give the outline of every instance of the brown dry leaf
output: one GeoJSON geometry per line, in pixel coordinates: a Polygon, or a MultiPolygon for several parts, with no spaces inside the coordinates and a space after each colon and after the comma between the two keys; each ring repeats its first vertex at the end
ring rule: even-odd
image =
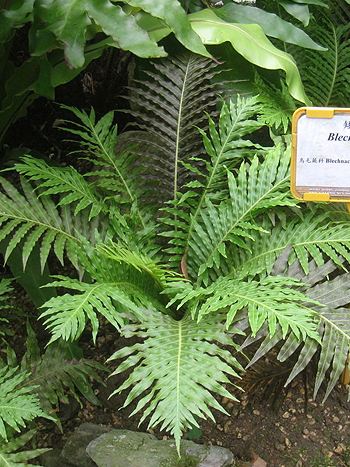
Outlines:
{"type": "Polygon", "coordinates": [[[253,454],[253,457],[251,467],[265,467],[267,466],[267,462],[262,459],[262,458],[255,454],[253,454]]]}

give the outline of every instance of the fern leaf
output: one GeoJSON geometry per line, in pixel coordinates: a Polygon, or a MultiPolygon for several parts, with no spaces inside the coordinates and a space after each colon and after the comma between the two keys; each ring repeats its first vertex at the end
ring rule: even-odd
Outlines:
{"type": "Polygon", "coordinates": [[[295,57],[302,75],[306,91],[314,105],[325,106],[346,107],[349,101],[350,95],[347,91],[347,86],[350,76],[350,42],[349,35],[350,27],[349,23],[344,25],[338,24],[331,19],[330,14],[320,12],[317,16],[317,23],[310,27],[310,33],[317,42],[328,49],[327,51],[314,53],[314,51],[296,51],[295,57]]]}
{"type": "Polygon", "coordinates": [[[232,394],[225,389],[224,385],[230,382],[227,376],[238,377],[238,372],[241,368],[238,362],[224,346],[232,347],[234,345],[231,338],[225,333],[221,315],[212,315],[198,324],[194,323],[189,316],[177,321],[166,315],[145,310],[140,323],[126,326],[123,330],[126,337],[144,338],[143,342],[121,349],[111,356],[109,360],[124,359],[112,374],[117,374],[129,370],[133,370],[128,378],[113,394],[131,389],[124,405],[129,405],[135,398],[140,397],[133,414],[143,410],[141,422],[150,416],[149,427],[160,426],[161,430],[168,430],[174,437],[179,450],[181,434],[192,426],[198,426],[196,417],[214,419],[211,408],[226,412],[211,393],[233,399],[232,394]]]}
{"type": "Polygon", "coordinates": [[[286,85],[282,82],[280,88],[267,83],[257,74],[256,74],[254,83],[257,95],[257,99],[260,105],[259,108],[259,121],[263,124],[273,129],[274,132],[285,134],[287,133],[290,127],[292,115],[296,108],[295,102],[289,93],[286,85]]]}
{"type": "Polygon", "coordinates": [[[0,436],[7,441],[6,425],[18,432],[27,425],[25,424],[31,421],[37,417],[46,416],[42,410],[37,396],[32,394],[34,387],[32,386],[23,387],[23,382],[27,379],[28,373],[18,371],[18,368],[10,368],[6,366],[0,369],[0,436]]]}
{"type": "Polygon", "coordinates": [[[279,149],[268,153],[264,162],[260,163],[256,156],[249,165],[243,162],[236,177],[229,171],[228,176],[228,184],[231,198],[217,206],[208,203],[207,209],[203,211],[193,230],[193,235],[189,242],[188,264],[190,270],[199,274],[205,282],[208,282],[208,269],[213,268],[219,269],[222,258],[227,256],[226,249],[226,244],[233,244],[244,249],[247,237],[253,239],[252,231],[264,231],[253,219],[264,210],[278,206],[292,206],[297,203],[290,197],[288,183],[289,179],[288,160],[285,153],[280,154],[279,149]]]}
{"type": "Polygon", "coordinates": [[[30,156],[21,157],[21,163],[15,164],[15,169],[18,173],[27,178],[27,180],[37,182],[40,190],[40,196],[63,195],[57,205],[61,206],[75,203],[74,216],[86,208],[90,206],[89,220],[99,214],[104,210],[104,205],[92,190],[91,185],[87,183],[83,176],[78,173],[73,167],[60,168],[51,166],[44,161],[30,156]]]}
{"type": "MultiPolygon", "coordinates": [[[[110,283],[96,283],[90,284],[60,276],[55,276],[57,280],[49,283],[48,286],[53,287],[62,287],[81,293],[75,294],[66,294],[52,298],[41,307],[47,309],[39,316],[44,319],[44,325],[51,331],[52,335],[50,342],[51,343],[61,338],[66,341],[72,341],[77,340],[85,328],[87,320],[91,323],[93,339],[95,343],[99,326],[99,322],[96,312],[105,317],[118,331],[124,323],[124,319],[123,312],[130,311],[138,316],[139,312],[138,305],[130,297],[126,288],[129,285],[123,281],[110,283]],[[115,307],[118,306],[119,310],[115,307]]],[[[140,301],[144,298],[144,302],[148,305],[147,298],[140,295],[140,301]]]]}
{"type": "Polygon", "coordinates": [[[106,371],[105,367],[97,362],[90,360],[83,359],[80,350],[76,344],[65,343],[61,341],[48,346],[44,354],[40,355],[40,350],[34,330],[27,323],[27,350],[21,362],[21,369],[29,372],[28,376],[25,382],[25,386],[38,386],[36,392],[39,396],[41,405],[44,410],[48,412],[52,410],[52,407],[57,407],[60,402],[69,403],[68,396],[74,397],[80,404],[80,397],[81,395],[92,404],[99,405],[99,401],[96,397],[91,385],[91,380],[104,384],[96,371],[106,371]]]}
{"type": "MultiPolygon", "coordinates": [[[[23,195],[5,179],[0,179],[0,183],[3,190],[0,194],[0,240],[8,239],[5,255],[5,261],[17,246],[23,241],[22,254],[24,268],[35,245],[40,243],[40,258],[42,270],[52,249],[62,264],[64,251],[75,268],[79,270],[79,264],[78,255],[81,242],[81,227],[85,225],[83,232],[87,234],[87,238],[94,240],[94,229],[91,223],[87,229],[88,217],[82,213],[76,216],[72,214],[67,206],[63,206],[59,212],[52,200],[48,197],[38,198],[27,181],[22,180],[23,195]]],[[[93,225],[98,226],[97,219],[93,225]]]]}
{"type": "Polygon", "coordinates": [[[140,171],[135,163],[134,158],[128,149],[116,154],[117,143],[118,139],[116,126],[113,124],[114,116],[114,112],[109,112],[97,121],[93,108],[88,114],[73,107],[61,106],[70,111],[78,120],[78,122],[64,121],[64,127],[61,128],[69,133],[79,137],[80,152],[95,166],[93,171],[84,175],[93,177],[97,185],[105,195],[107,199],[112,196],[114,201],[121,205],[126,204],[130,207],[141,226],[145,229],[148,219],[148,213],[142,208],[141,197],[143,193],[139,175],[140,171]]]}
{"type": "MultiPolygon", "coordinates": [[[[237,316],[241,310],[246,309],[249,324],[254,338],[266,322],[271,339],[279,329],[284,338],[291,330],[296,338],[304,340],[308,337],[317,340],[318,336],[312,310],[305,303],[319,304],[313,300],[310,300],[300,289],[304,284],[295,279],[275,276],[271,276],[259,281],[244,282],[226,277],[222,277],[206,288],[194,287],[192,292],[190,285],[185,284],[185,288],[180,284],[183,289],[174,296],[169,305],[179,301],[178,308],[180,308],[186,303],[190,302],[190,309],[193,316],[200,320],[208,314],[226,311],[227,315],[226,324],[228,329],[237,316]]],[[[176,284],[172,292],[177,290],[176,284]]]]}
{"type": "Polygon", "coordinates": [[[206,208],[206,203],[214,199],[222,199],[227,193],[227,169],[233,169],[248,151],[255,146],[245,137],[261,126],[253,117],[258,111],[256,98],[242,98],[238,95],[236,104],[231,100],[228,104],[224,103],[221,109],[218,128],[216,128],[213,118],[209,117],[209,125],[207,133],[201,130],[203,141],[209,160],[196,158],[183,165],[197,178],[185,186],[184,194],[169,208],[165,209],[168,215],[161,220],[163,224],[170,226],[162,235],[170,238],[169,243],[168,253],[172,254],[171,260],[177,268],[183,258],[187,258],[189,247],[189,242],[202,211],[206,208]],[[197,166],[199,161],[203,167],[200,170],[197,166]]]}
{"type": "Polygon", "coordinates": [[[167,270],[164,266],[157,263],[152,259],[141,253],[123,247],[112,242],[107,245],[97,245],[96,250],[104,256],[120,264],[121,263],[128,265],[140,272],[143,272],[151,276],[154,280],[157,283],[161,286],[165,285],[168,279],[173,279],[178,275],[171,271],[167,270]]]}
{"type": "Polygon", "coordinates": [[[146,79],[136,81],[130,92],[129,100],[132,106],[132,114],[137,118],[136,131],[125,132],[124,137],[128,144],[135,144],[137,153],[144,166],[147,179],[158,202],[176,199],[181,187],[185,184],[188,177],[188,173],[182,164],[191,157],[202,153],[200,138],[195,127],[206,128],[207,124],[207,118],[205,112],[215,111],[217,99],[215,90],[216,86],[210,82],[217,72],[214,62],[195,55],[187,54],[175,58],[158,61],[153,63],[153,70],[145,71],[146,79]]]}
{"type": "MultiPolygon", "coordinates": [[[[313,262],[309,265],[310,275],[306,276],[301,267],[293,268],[294,274],[307,280],[311,275],[314,278],[310,281],[315,284],[306,293],[312,299],[316,298],[324,306],[320,307],[313,307],[313,313],[317,326],[318,340],[308,338],[302,343],[296,339],[294,334],[290,333],[279,351],[278,360],[283,362],[298,351],[298,358],[286,382],[286,386],[304,369],[319,352],[317,369],[314,390],[314,397],[316,397],[323,383],[326,382],[324,400],[325,401],[338,381],[347,361],[350,344],[350,310],[343,307],[349,304],[349,273],[342,274],[334,279],[324,281],[325,274],[335,268],[328,265],[319,267],[313,262]]],[[[283,339],[282,333],[278,331],[272,341],[268,335],[262,343],[248,366],[253,365],[256,361],[264,356],[269,350],[283,339]]]]}
{"type": "Polygon", "coordinates": [[[236,274],[248,275],[265,274],[271,272],[277,257],[287,250],[289,265],[298,260],[306,274],[308,272],[309,262],[312,258],[321,267],[328,259],[332,259],[339,267],[344,268],[342,258],[350,261],[350,230],[348,222],[332,222],[328,214],[320,210],[309,213],[299,220],[290,221],[285,228],[279,225],[271,229],[269,233],[255,236],[254,241],[247,240],[246,250],[241,250],[230,256],[229,261],[236,274]]]}
{"type": "Polygon", "coordinates": [[[32,430],[27,432],[16,438],[12,439],[8,442],[0,442],[0,465],[4,467],[37,467],[37,463],[36,465],[27,462],[41,455],[50,450],[45,448],[32,450],[18,451],[20,449],[24,447],[33,437],[36,431],[32,430]]]}

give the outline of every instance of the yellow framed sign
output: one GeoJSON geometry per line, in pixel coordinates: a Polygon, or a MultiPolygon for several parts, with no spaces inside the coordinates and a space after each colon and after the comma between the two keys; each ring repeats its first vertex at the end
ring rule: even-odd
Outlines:
{"type": "Polygon", "coordinates": [[[294,197],[306,201],[325,201],[350,203],[350,108],[328,108],[304,107],[299,109],[294,113],[292,123],[292,149],[291,172],[291,190],[294,197]]]}

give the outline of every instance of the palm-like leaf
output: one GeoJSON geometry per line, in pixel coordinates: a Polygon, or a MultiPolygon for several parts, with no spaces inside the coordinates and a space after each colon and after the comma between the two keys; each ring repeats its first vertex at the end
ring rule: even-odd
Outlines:
{"type": "Polygon", "coordinates": [[[31,464],[27,462],[33,459],[50,450],[45,448],[39,449],[22,451],[17,451],[23,448],[33,437],[36,431],[32,430],[16,438],[12,439],[8,442],[0,442],[0,464],[4,467],[37,467],[37,465],[31,464]]]}
{"type": "Polygon", "coordinates": [[[176,58],[155,62],[153,71],[145,71],[147,79],[140,81],[136,81],[128,98],[133,107],[132,113],[137,119],[137,131],[126,132],[124,136],[126,141],[137,145],[140,159],[145,166],[145,170],[148,182],[153,183],[158,203],[165,200],[176,199],[178,192],[183,185],[187,177],[187,172],[182,164],[193,156],[197,156],[202,153],[200,139],[196,127],[202,128],[207,126],[207,118],[204,113],[215,110],[215,105],[217,101],[215,85],[210,82],[217,72],[215,63],[194,55],[187,54],[176,58]]]}
{"type": "Polygon", "coordinates": [[[131,388],[124,406],[141,396],[133,414],[145,408],[141,422],[150,416],[149,427],[159,426],[170,431],[174,435],[178,448],[182,433],[192,426],[198,426],[196,417],[213,419],[211,407],[225,413],[225,411],[210,392],[233,399],[232,395],[225,389],[224,384],[229,383],[228,376],[238,377],[237,371],[241,368],[237,361],[228,350],[224,350],[222,346],[233,346],[232,340],[224,331],[223,317],[219,315],[212,315],[198,324],[194,323],[189,316],[177,321],[168,316],[145,310],[141,322],[137,324],[126,326],[123,331],[126,337],[138,337],[144,339],[143,343],[124,348],[113,354],[110,360],[126,359],[118,365],[113,375],[132,368],[131,376],[114,392],[119,392],[131,388]]]}

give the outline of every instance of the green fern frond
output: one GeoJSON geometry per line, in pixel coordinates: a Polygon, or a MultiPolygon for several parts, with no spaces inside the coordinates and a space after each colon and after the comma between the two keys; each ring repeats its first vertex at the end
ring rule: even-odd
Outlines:
{"type": "Polygon", "coordinates": [[[0,465],[4,467],[38,467],[37,463],[36,465],[27,462],[41,455],[50,450],[46,448],[30,450],[25,450],[17,451],[21,449],[30,442],[34,435],[36,431],[32,430],[27,432],[16,438],[12,439],[8,442],[0,441],[0,465]]]}
{"type": "Polygon", "coordinates": [[[9,279],[1,279],[0,282],[0,309],[3,310],[7,308],[9,306],[8,303],[10,295],[13,289],[11,285],[13,280],[9,279]]]}
{"type": "MultiPolygon", "coordinates": [[[[319,352],[317,369],[314,390],[314,397],[316,397],[323,383],[326,382],[324,400],[325,401],[338,381],[346,365],[350,348],[350,309],[343,307],[349,305],[349,274],[345,273],[332,280],[323,281],[326,273],[336,269],[323,266],[319,267],[311,263],[308,270],[311,270],[310,276],[305,276],[300,266],[294,273],[306,280],[313,275],[315,284],[307,291],[308,297],[316,299],[325,306],[314,308],[313,314],[317,324],[317,331],[319,335],[319,341],[308,338],[301,344],[291,332],[278,353],[278,360],[283,362],[298,351],[298,359],[292,370],[286,383],[287,386],[311,361],[319,352]]],[[[271,348],[279,343],[284,337],[278,331],[272,341],[269,336],[265,339],[249,364],[250,367],[259,359],[263,357],[271,348]]]]}
{"type": "Polygon", "coordinates": [[[348,84],[350,77],[350,41],[349,36],[350,24],[340,25],[332,20],[330,14],[325,13],[320,11],[317,17],[317,22],[310,27],[310,33],[315,41],[329,50],[322,52],[316,52],[310,50],[296,51],[294,55],[297,61],[304,83],[307,94],[315,105],[322,106],[347,106],[350,98],[350,94],[348,91],[348,84]]]}
{"type": "Polygon", "coordinates": [[[227,413],[211,393],[233,399],[232,395],[223,385],[230,383],[228,376],[237,377],[241,367],[235,358],[222,346],[234,347],[232,340],[225,332],[222,316],[214,314],[197,324],[188,316],[179,321],[165,315],[145,310],[140,323],[126,326],[123,331],[126,337],[142,338],[143,342],[122,349],[113,354],[109,360],[122,360],[113,374],[117,374],[132,369],[130,376],[114,393],[118,393],[131,388],[124,405],[129,405],[135,398],[140,398],[132,415],[143,410],[141,422],[150,416],[149,427],[159,426],[161,430],[168,430],[174,436],[178,449],[183,432],[194,426],[198,427],[197,417],[214,419],[211,408],[227,413]]]}
{"type": "Polygon", "coordinates": [[[94,405],[99,405],[99,401],[95,395],[91,385],[91,381],[96,381],[102,384],[103,383],[97,372],[100,371],[106,372],[106,368],[97,362],[90,360],[83,359],[80,350],[76,344],[72,343],[67,343],[60,341],[51,345],[46,349],[45,353],[41,354],[35,333],[29,324],[27,326],[27,336],[26,351],[21,363],[21,369],[28,372],[28,376],[24,384],[26,386],[37,386],[36,392],[39,396],[41,405],[44,410],[48,412],[57,407],[60,402],[69,403],[68,396],[74,397],[80,404],[81,395],[94,405]]]}
{"type": "Polygon", "coordinates": [[[47,309],[41,314],[40,318],[44,318],[44,324],[50,331],[52,335],[50,342],[51,343],[61,338],[66,341],[73,341],[79,338],[85,328],[87,320],[91,323],[93,340],[95,343],[99,325],[96,311],[103,316],[118,330],[124,325],[124,316],[125,312],[130,312],[137,316],[140,314],[139,306],[150,306],[150,300],[147,295],[122,278],[117,282],[106,283],[106,282],[87,283],[61,276],[54,276],[57,280],[49,283],[47,286],[52,287],[60,287],[78,292],[77,294],[66,294],[52,298],[41,307],[47,309]]]}
{"type": "Polygon", "coordinates": [[[21,157],[21,162],[15,165],[15,170],[31,182],[37,182],[40,191],[38,196],[62,195],[57,206],[61,206],[75,203],[74,216],[86,208],[90,208],[89,220],[107,209],[106,207],[93,190],[92,187],[77,170],[72,167],[55,167],[48,164],[44,161],[30,156],[21,157]]]}
{"type": "Polygon", "coordinates": [[[0,369],[0,437],[7,439],[6,425],[14,430],[18,432],[27,425],[25,424],[31,421],[37,417],[46,417],[45,413],[41,409],[39,400],[37,396],[32,394],[35,388],[34,386],[22,386],[28,376],[28,373],[21,371],[17,368],[10,368],[6,366],[0,369]]]}
{"type": "Polygon", "coordinates": [[[90,161],[94,166],[94,170],[84,175],[93,177],[95,185],[104,193],[106,198],[112,197],[115,205],[128,205],[138,222],[145,229],[149,215],[143,207],[141,200],[143,193],[142,185],[140,176],[140,170],[135,163],[135,159],[128,148],[116,154],[118,141],[117,128],[113,123],[114,117],[114,112],[109,112],[97,121],[94,110],[92,108],[89,114],[74,107],[61,106],[70,111],[78,120],[78,122],[68,121],[64,121],[65,126],[61,128],[67,132],[79,137],[79,141],[70,141],[79,145],[79,149],[73,153],[79,153],[90,161]]]}
{"type": "MultiPolygon", "coordinates": [[[[305,304],[314,305],[319,303],[309,299],[301,289],[305,284],[293,278],[270,276],[260,281],[254,281],[246,282],[225,277],[221,277],[210,286],[205,288],[195,287],[191,290],[191,286],[185,284],[181,291],[174,296],[169,305],[180,301],[177,307],[180,308],[190,301],[190,308],[193,318],[197,317],[198,321],[208,314],[226,311],[227,316],[226,321],[227,329],[236,319],[237,315],[241,310],[246,309],[248,320],[253,337],[257,334],[262,327],[267,324],[270,338],[274,336],[278,329],[284,338],[291,330],[297,339],[305,340],[307,337],[317,340],[318,336],[312,310],[305,304]]],[[[175,285],[173,293],[177,290],[175,285]]]]}
{"type": "Polygon", "coordinates": [[[125,132],[124,137],[128,144],[135,144],[139,159],[144,166],[148,183],[152,188],[153,194],[158,204],[163,201],[176,199],[180,190],[188,179],[188,172],[182,165],[193,156],[198,156],[202,154],[201,142],[196,127],[207,128],[207,119],[205,112],[215,112],[217,100],[216,91],[217,86],[211,80],[218,72],[215,62],[189,53],[181,56],[157,61],[153,63],[153,70],[144,72],[146,79],[135,81],[128,98],[132,107],[131,113],[136,117],[136,131],[125,132]]]}
{"type": "Polygon", "coordinates": [[[350,229],[348,221],[342,222],[333,222],[327,213],[318,210],[308,213],[300,219],[292,220],[286,226],[277,225],[268,232],[257,235],[251,240],[246,240],[246,248],[235,252],[230,256],[228,261],[236,275],[257,275],[261,273],[270,273],[277,258],[287,250],[289,265],[298,260],[306,274],[308,272],[309,261],[313,259],[319,266],[323,265],[328,259],[332,259],[340,268],[344,268],[342,258],[350,262],[350,229]]]}
{"type": "Polygon", "coordinates": [[[217,206],[207,202],[207,209],[202,211],[200,217],[194,227],[192,236],[189,242],[189,249],[188,258],[189,270],[194,275],[198,274],[205,283],[210,279],[208,269],[215,268],[220,269],[221,259],[227,257],[226,247],[229,243],[235,245],[240,249],[246,249],[246,239],[254,239],[253,233],[265,231],[255,220],[259,213],[278,206],[294,206],[297,202],[291,198],[289,191],[289,159],[286,152],[281,152],[280,147],[268,153],[263,163],[256,156],[250,163],[242,163],[237,175],[228,171],[228,183],[230,199],[217,206]]]}
{"type": "Polygon", "coordinates": [[[273,129],[274,132],[285,134],[287,133],[290,126],[293,112],[296,110],[296,106],[295,102],[289,93],[286,86],[282,81],[280,88],[266,82],[256,73],[254,86],[257,94],[257,99],[260,105],[259,108],[259,115],[258,120],[263,124],[273,129]]]}
{"type": "Polygon", "coordinates": [[[49,197],[43,196],[39,199],[30,184],[22,179],[23,195],[14,186],[2,177],[0,183],[3,190],[0,194],[0,241],[8,240],[5,256],[5,262],[14,249],[23,241],[22,250],[23,267],[25,268],[28,259],[33,250],[35,245],[40,244],[40,263],[43,270],[49,254],[52,250],[63,265],[64,253],[75,268],[79,270],[79,247],[81,243],[81,235],[93,241],[96,229],[99,224],[97,219],[89,223],[87,213],[82,212],[74,216],[67,205],[58,210],[53,202],[49,197]]]}
{"type": "Polygon", "coordinates": [[[131,267],[140,272],[144,272],[153,278],[155,282],[159,284],[159,286],[164,286],[167,281],[171,279],[172,281],[178,274],[168,270],[164,266],[157,263],[151,258],[137,251],[136,252],[111,242],[107,245],[97,245],[96,250],[104,256],[120,264],[121,263],[131,267]]]}

